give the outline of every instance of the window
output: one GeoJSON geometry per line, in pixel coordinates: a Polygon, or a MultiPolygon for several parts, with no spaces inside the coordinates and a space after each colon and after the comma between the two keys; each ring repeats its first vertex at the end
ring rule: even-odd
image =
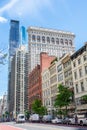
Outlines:
{"type": "Polygon", "coordinates": [[[78,64],[81,64],[81,59],[78,59],[78,64]]]}
{"type": "Polygon", "coordinates": [[[59,72],[62,70],[62,65],[61,65],[57,66],[58,73],[59,72]]]}
{"type": "Polygon", "coordinates": [[[84,91],[84,86],[82,81],[81,84],[81,91],[84,91]]]}
{"type": "Polygon", "coordinates": [[[45,36],[42,36],[42,42],[45,43],[45,36]]]}
{"type": "Polygon", "coordinates": [[[51,38],[47,37],[47,43],[50,43],[50,39],[51,38]]]}
{"type": "Polygon", "coordinates": [[[68,72],[67,70],[64,74],[65,78],[68,77],[68,72]]]}
{"type": "Polygon", "coordinates": [[[78,84],[76,84],[76,93],[78,93],[78,84]]]}
{"type": "Polygon", "coordinates": [[[53,44],[55,41],[53,37],[52,38],[51,40],[53,44]]]}
{"type": "Polygon", "coordinates": [[[87,66],[85,66],[85,74],[87,74],[87,66]]]}
{"type": "Polygon", "coordinates": [[[76,63],[74,61],[73,66],[76,67],[76,63]]]}
{"type": "Polygon", "coordinates": [[[69,43],[72,47],[72,40],[69,40],[69,43]]]}
{"type": "Polygon", "coordinates": [[[87,55],[84,55],[83,58],[85,62],[87,59],[87,55]]]}
{"type": "Polygon", "coordinates": [[[37,36],[37,42],[40,42],[40,36],[37,36]]]}
{"type": "Polygon", "coordinates": [[[59,44],[59,40],[60,39],[56,38],[56,44],[59,44]]]}
{"type": "Polygon", "coordinates": [[[60,40],[61,44],[64,44],[63,39],[60,40]]]}
{"type": "Polygon", "coordinates": [[[79,76],[82,77],[82,69],[79,69],[79,76]]]}
{"type": "Polygon", "coordinates": [[[63,79],[63,74],[62,73],[58,75],[58,81],[62,81],[63,79]]]}
{"type": "Polygon", "coordinates": [[[65,39],[65,44],[68,45],[68,41],[69,40],[65,39]]]}
{"type": "Polygon", "coordinates": [[[35,35],[32,35],[32,41],[35,41],[36,39],[35,35]]]}
{"type": "Polygon", "coordinates": [[[74,78],[77,79],[77,74],[78,73],[74,72],[74,78]]]}

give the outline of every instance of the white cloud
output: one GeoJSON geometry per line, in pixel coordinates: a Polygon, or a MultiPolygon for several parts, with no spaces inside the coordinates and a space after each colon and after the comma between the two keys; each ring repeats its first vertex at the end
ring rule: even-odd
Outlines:
{"type": "Polygon", "coordinates": [[[20,16],[20,17],[24,16],[29,15],[33,17],[36,15],[36,16],[41,12],[39,11],[45,7],[48,7],[49,10],[51,7],[51,0],[10,0],[10,2],[2,7],[0,10],[0,13],[3,14],[4,12],[8,13],[8,14],[10,17],[15,16],[20,16]]]}
{"type": "Polygon", "coordinates": [[[3,17],[0,16],[0,22],[2,23],[6,23],[7,21],[7,19],[3,17]]]}
{"type": "Polygon", "coordinates": [[[1,8],[0,9],[0,13],[4,13],[3,12],[8,10],[12,8],[18,0],[10,0],[10,2],[5,5],[1,8]]]}

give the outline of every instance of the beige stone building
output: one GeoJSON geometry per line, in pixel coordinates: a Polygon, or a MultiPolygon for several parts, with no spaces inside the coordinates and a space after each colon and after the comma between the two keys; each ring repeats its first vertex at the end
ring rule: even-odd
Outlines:
{"type": "Polygon", "coordinates": [[[74,91],[74,96],[72,98],[72,102],[69,106],[68,109],[71,113],[78,112],[82,113],[87,111],[87,101],[82,100],[82,96],[87,95],[87,44],[84,45],[84,46],[77,51],[71,55],[72,54],[67,54],[62,57],[57,61],[56,60],[51,64],[49,68],[42,73],[42,84],[43,102],[44,102],[43,105],[45,105],[50,113],[51,113],[56,110],[54,107],[54,102],[58,93],[58,84],[62,83],[63,84],[68,87],[73,93],[74,91]],[[46,102],[49,102],[48,104],[47,106],[46,102]],[[49,83],[49,84],[47,83],[48,81],[49,83]],[[49,98],[49,101],[48,100],[49,98]]]}
{"type": "Polygon", "coordinates": [[[87,102],[83,101],[81,97],[85,95],[87,95],[87,43],[77,51],[71,56],[72,64],[73,80],[74,89],[75,99],[77,111],[78,112],[82,113],[87,111],[87,102]]]}
{"type": "MultiPolygon", "coordinates": [[[[43,93],[42,91],[43,95],[43,105],[45,105],[46,106],[49,113],[52,113],[56,111],[56,107],[55,109],[54,104],[57,94],[58,94],[58,84],[60,84],[60,83],[65,85],[71,89],[72,91],[73,89],[73,83],[72,68],[71,63],[70,54],[66,54],[65,56],[61,57],[59,61],[58,61],[55,59],[48,69],[43,72],[42,75],[42,89],[43,93]],[[49,103],[49,107],[46,103],[49,98],[50,105],[49,103]],[[46,83],[49,81],[49,84],[46,83]],[[49,95],[48,93],[49,90],[49,95]]],[[[70,105],[68,109],[71,109],[72,108],[74,112],[75,106],[74,102],[73,104],[70,105]]],[[[74,101],[74,98],[71,100],[74,101]]]]}

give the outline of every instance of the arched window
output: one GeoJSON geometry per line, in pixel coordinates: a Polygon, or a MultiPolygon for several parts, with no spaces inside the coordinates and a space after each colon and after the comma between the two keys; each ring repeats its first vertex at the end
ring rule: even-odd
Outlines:
{"type": "Polygon", "coordinates": [[[72,40],[69,40],[69,43],[72,47],[72,40]]]}
{"type": "Polygon", "coordinates": [[[60,39],[61,44],[64,44],[63,39],[60,39]]]}
{"type": "Polygon", "coordinates": [[[56,44],[59,44],[59,40],[60,39],[56,38],[56,44]]]}
{"type": "Polygon", "coordinates": [[[65,44],[68,45],[68,41],[69,40],[65,39],[65,44]]]}
{"type": "Polygon", "coordinates": [[[53,43],[55,42],[55,41],[53,37],[51,39],[52,44],[53,43]]]}
{"type": "Polygon", "coordinates": [[[40,42],[40,36],[37,36],[37,42],[40,42]]]}
{"type": "Polygon", "coordinates": [[[35,35],[32,35],[32,41],[35,41],[36,39],[35,35]]]}
{"type": "Polygon", "coordinates": [[[42,42],[45,43],[45,36],[42,36],[42,42]]]}
{"type": "Polygon", "coordinates": [[[51,38],[47,37],[47,43],[50,43],[50,39],[51,38]]]}

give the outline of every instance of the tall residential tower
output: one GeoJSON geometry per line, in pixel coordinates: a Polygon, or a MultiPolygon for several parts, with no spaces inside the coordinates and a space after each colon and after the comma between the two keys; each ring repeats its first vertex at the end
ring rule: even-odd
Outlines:
{"type": "Polygon", "coordinates": [[[16,50],[19,46],[19,21],[13,20],[10,21],[10,26],[9,39],[9,58],[8,71],[8,111],[10,111],[11,101],[11,97],[12,99],[11,94],[11,89],[12,91],[11,86],[11,63],[12,59],[15,54],[16,50]]]}
{"type": "Polygon", "coordinates": [[[16,47],[17,49],[19,46],[19,21],[13,20],[11,20],[10,23],[10,29],[9,42],[9,58],[15,54],[16,47]]]}
{"type": "Polygon", "coordinates": [[[23,113],[25,112],[23,111],[28,109],[28,96],[27,98],[28,92],[27,90],[28,86],[28,52],[25,46],[21,45],[23,46],[21,46],[17,49],[15,54],[12,60],[11,65],[11,97],[12,97],[10,101],[11,101],[10,104],[11,102],[10,108],[10,112],[12,112],[15,118],[18,113],[23,113]]]}

